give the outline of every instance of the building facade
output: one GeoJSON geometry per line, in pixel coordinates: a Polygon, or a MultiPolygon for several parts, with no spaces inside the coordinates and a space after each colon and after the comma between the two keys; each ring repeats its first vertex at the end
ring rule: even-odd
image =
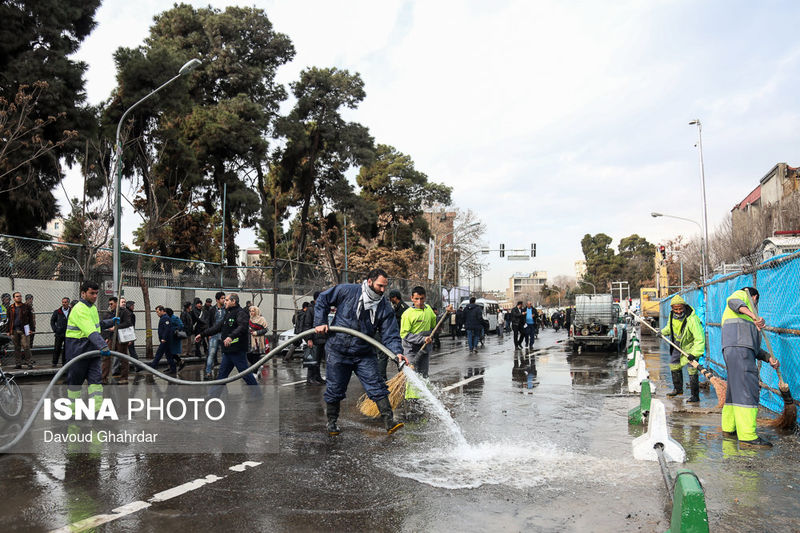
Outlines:
{"type": "Polygon", "coordinates": [[[509,286],[506,290],[506,298],[515,302],[521,300],[525,301],[529,300],[533,301],[539,293],[542,287],[547,284],[547,271],[535,271],[530,273],[516,273],[509,278],[509,286]]]}

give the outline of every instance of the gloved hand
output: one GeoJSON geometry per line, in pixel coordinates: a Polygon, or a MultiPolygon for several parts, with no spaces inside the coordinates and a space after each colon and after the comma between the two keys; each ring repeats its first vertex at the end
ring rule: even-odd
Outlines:
{"type": "Polygon", "coordinates": [[[100,355],[104,357],[108,357],[111,355],[110,350],[108,347],[109,346],[107,346],[100,350],[100,355]]]}
{"type": "Polygon", "coordinates": [[[112,321],[115,326],[119,324],[121,320],[120,317],[116,316],[112,318],[112,321]]]}
{"type": "Polygon", "coordinates": [[[395,362],[396,362],[398,367],[398,371],[402,370],[403,366],[408,365],[410,364],[409,360],[402,354],[398,354],[395,362]]]}

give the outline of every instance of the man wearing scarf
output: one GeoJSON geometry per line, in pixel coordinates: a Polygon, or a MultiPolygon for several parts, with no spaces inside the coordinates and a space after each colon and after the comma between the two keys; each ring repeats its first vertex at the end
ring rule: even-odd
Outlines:
{"type": "MultiPolygon", "coordinates": [[[[680,295],[675,295],[670,302],[671,310],[667,324],[661,331],[661,335],[669,337],[670,341],[681,348],[685,352],[692,355],[698,360],[704,355],[705,347],[705,338],[702,324],[691,306],[688,305],[680,295]]],[[[670,345],[670,367],[674,389],[666,395],[672,397],[683,394],[683,367],[689,364],[688,358],[670,345]]],[[[699,377],[697,368],[689,366],[688,370],[691,395],[687,402],[694,403],[699,402],[699,377]]]]}
{"type": "MultiPolygon", "coordinates": [[[[336,307],[336,312],[331,325],[353,329],[373,337],[377,331],[381,331],[383,344],[398,356],[398,360],[407,361],[403,355],[398,326],[392,306],[383,296],[388,284],[388,275],[383,269],[377,268],[369,272],[362,284],[341,284],[320,293],[314,308],[314,323],[317,334],[328,333],[328,316],[331,306],[336,307]]],[[[340,430],[337,424],[341,402],[346,396],[346,390],[352,374],[355,373],[365,390],[367,395],[378,407],[387,432],[391,434],[404,425],[395,421],[388,396],[389,392],[385,382],[381,377],[374,348],[362,339],[342,333],[330,333],[326,344],[327,384],[324,398],[327,405],[327,430],[330,435],[338,435],[340,430]]]]}

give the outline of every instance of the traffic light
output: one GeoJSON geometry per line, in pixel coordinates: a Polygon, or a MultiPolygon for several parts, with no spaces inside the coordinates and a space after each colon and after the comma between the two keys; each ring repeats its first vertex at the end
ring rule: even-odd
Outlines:
{"type": "Polygon", "coordinates": [[[661,259],[664,260],[666,259],[666,250],[664,245],[660,245],[659,247],[659,251],[661,256],[661,259]]]}
{"type": "Polygon", "coordinates": [[[536,245],[537,244],[533,243],[531,245],[531,257],[536,257],[536,245]]]}
{"type": "Polygon", "coordinates": [[[505,245],[501,243],[499,246],[499,254],[501,258],[505,256],[505,245]]]}

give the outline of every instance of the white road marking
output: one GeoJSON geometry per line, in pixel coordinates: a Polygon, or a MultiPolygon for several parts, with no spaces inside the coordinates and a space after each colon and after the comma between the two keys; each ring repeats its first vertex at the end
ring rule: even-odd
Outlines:
{"type": "Polygon", "coordinates": [[[261,462],[246,461],[246,462],[236,465],[229,467],[229,470],[237,472],[242,472],[248,467],[253,468],[262,464],[261,462]]]}
{"type": "MultiPolygon", "coordinates": [[[[298,381],[282,384],[280,385],[283,387],[292,386],[303,383],[306,383],[306,379],[298,381]]],[[[325,376],[322,376],[323,379],[325,379],[325,376]]]]}
{"type": "MultiPolygon", "coordinates": [[[[135,501],[113,509],[110,514],[102,514],[93,516],[52,531],[51,533],[72,533],[85,531],[126,516],[150,507],[155,504],[177,497],[228,477],[211,474],[155,494],[146,501],[135,501]]],[[[246,461],[228,468],[234,472],[242,472],[248,468],[253,468],[263,464],[260,462],[246,461]]]]}
{"type": "Polygon", "coordinates": [[[95,528],[98,526],[128,515],[151,506],[151,504],[143,501],[135,501],[120,507],[113,509],[110,514],[106,514],[96,515],[52,531],[52,533],[68,533],[84,531],[95,528]]]}
{"type": "Polygon", "coordinates": [[[200,478],[158,493],[152,496],[148,501],[152,503],[156,503],[165,501],[195,490],[205,485],[221,480],[224,478],[214,475],[208,475],[204,478],[200,478]]]}
{"type": "Polygon", "coordinates": [[[448,391],[459,387],[478,379],[481,379],[485,376],[481,375],[476,375],[456,383],[446,387],[441,390],[448,391]]]}

